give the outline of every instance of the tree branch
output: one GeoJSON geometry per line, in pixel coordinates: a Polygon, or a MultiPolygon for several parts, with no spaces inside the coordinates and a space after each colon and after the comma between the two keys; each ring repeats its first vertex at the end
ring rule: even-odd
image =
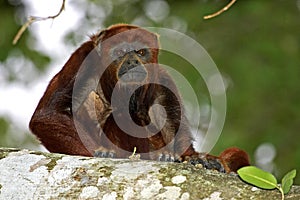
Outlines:
{"type": "Polygon", "coordinates": [[[229,9],[237,0],[231,0],[227,5],[220,10],[212,14],[204,16],[203,18],[205,19],[209,19],[217,16],[229,9]]]}
{"type": "Polygon", "coordinates": [[[40,21],[51,19],[55,19],[56,18],[62,13],[65,8],[65,1],[67,0],[62,0],[62,4],[59,11],[56,15],[45,17],[38,17],[32,16],[28,17],[28,19],[26,23],[20,28],[18,32],[14,38],[12,43],[14,44],[12,45],[15,45],[21,37],[24,32],[31,24],[35,22],[40,21]]]}
{"type": "MultiPolygon", "coordinates": [[[[97,158],[65,155],[37,152],[26,150],[0,148],[0,199],[113,199],[168,199],[172,200],[177,199],[280,199],[280,193],[276,190],[263,190],[247,184],[243,182],[236,176],[205,169],[185,163],[172,163],[141,160],[97,158]]],[[[285,197],[287,200],[300,199],[300,186],[293,186],[291,191],[285,197]]]]}

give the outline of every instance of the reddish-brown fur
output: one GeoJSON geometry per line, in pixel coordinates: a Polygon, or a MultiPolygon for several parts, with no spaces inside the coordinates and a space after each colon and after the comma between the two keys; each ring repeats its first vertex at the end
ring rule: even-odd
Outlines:
{"type": "Polygon", "coordinates": [[[242,167],[240,166],[248,166],[250,162],[249,159],[248,154],[244,151],[240,149],[235,147],[231,147],[224,150],[220,155],[221,160],[225,169],[225,171],[228,171],[237,172],[238,169],[242,167]]]}
{"type": "Polygon", "coordinates": [[[160,154],[173,156],[178,161],[216,160],[222,164],[226,172],[236,171],[240,167],[249,165],[248,155],[243,151],[236,148],[227,149],[218,157],[197,153],[192,146],[193,139],[183,112],[181,98],[171,77],[158,63],[158,51],[159,47],[158,40],[156,35],[138,27],[124,24],[118,24],[110,27],[91,37],[91,40],[80,46],[71,56],[60,72],[50,82],[34,113],[30,122],[30,129],[40,139],[42,143],[49,151],[68,154],[91,156],[96,152],[113,152],[116,157],[127,157],[135,146],[137,149],[137,153],[141,153],[143,159],[158,159],[160,154]],[[124,103],[122,98],[117,100],[113,112],[117,113],[113,119],[110,105],[113,88],[121,96],[127,92],[126,87],[116,85],[118,78],[116,74],[120,69],[121,64],[112,60],[110,56],[110,50],[121,42],[133,43],[137,41],[143,43],[151,49],[151,62],[142,62],[147,72],[147,81],[164,84],[166,88],[156,84],[144,84],[137,92],[135,96],[136,109],[132,117],[136,124],[143,126],[147,125],[151,120],[149,116],[149,110],[154,103],[159,103],[165,107],[167,115],[167,120],[165,125],[157,134],[150,136],[148,130],[137,132],[128,122],[124,122],[131,132],[143,137],[137,137],[127,134],[118,127],[116,120],[124,118],[123,111],[124,103]],[[85,87],[79,89],[79,94],[83,94],[83,100],[79,101],[78,106],[72,100],[74,92],[75,77],[81,81],[83,86],[87,86],[90,80],[94,79],[99,73],[103,73],[94,91],[85,91],[85,87]],[[126,34],[126,30],[135,30],[131,34],[126,34]]]}

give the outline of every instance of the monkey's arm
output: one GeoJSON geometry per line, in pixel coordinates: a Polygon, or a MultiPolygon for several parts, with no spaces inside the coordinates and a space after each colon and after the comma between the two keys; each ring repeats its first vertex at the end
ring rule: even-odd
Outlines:
{"type": "MultiPolygon", "coordinates": [[[[62,69],[50,82],[33,115],[30,122],[29,126],[31,130],[40,140],[45,147],[51,152],[91,156],[90,152],[85,148],[80,139],[74,124],[72,106],[72,97],[74,82],[78,71],[87,56],[94,48],[94,43],[90,41],[84,44],[74,52],[62,69]]],[[[84,127],[77,127],[80,131],[84,131],[84,127]]]]}
{"type": "MultiPolygon", "coordinates": [[[[157,91],[162,91],[160,97],[163,97],[157,102],[164,106],[166,112],[167,118],[164,128],[161,130],[164,141],[168,144],[175,136],[174,143],[175,160],[181,162],[187,161],[192,164],[202,164],[205,168],[218,170],[219,171],[228,173],[232,172],[236,172],[239,168],[250,165],[248,154],[244,151],[238,148],[232,147],[225,150],[218,156],[214,156],[206,153],[202,153],[196,152],[193,146],[193,138],[189,128],[188,122],[185,115],[180,97],[172,78],[167,74],[159,73],[164,75],[160,78],[163,82],[166,87],[164,87],[157,91]]],[[[157,121],[163,121],[159,117],[157,121]]],[[[160,113],[157,110],[156,113],[160,113]]]]}

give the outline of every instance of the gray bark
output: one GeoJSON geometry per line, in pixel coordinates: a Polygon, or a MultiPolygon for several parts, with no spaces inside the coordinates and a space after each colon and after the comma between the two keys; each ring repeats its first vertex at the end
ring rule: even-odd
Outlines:
{"type": "MultiPolygon", "coordinates": [[[[29,199],[101,199],[105,200],[122,199],[168,199],[172,200],[203,199],[208,200],[213,199],[217,200],[226,199],[253,199],[257,200],[276,199],[281,199],[281,195],[278,190],[262,190],[242,182],[236,175],[223,174],[215,171],[203,169],[199,167],[188,164],[180,163],[168,163],[140,160],[118,159],[106,159],[75,156],[56,154],[37,152],[26,150],[0,148],[0,199],[20,199],[24,200],[29,199]]],[[[286,195],[286,199],[300,199],[300,186],[294,186],[288,195],[286,195]]]]}

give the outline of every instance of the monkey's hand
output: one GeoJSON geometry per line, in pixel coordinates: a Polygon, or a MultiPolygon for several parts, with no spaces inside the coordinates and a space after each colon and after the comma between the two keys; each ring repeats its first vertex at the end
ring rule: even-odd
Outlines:
{"type": "Polygon", "coordinates": [[[85,138],[89,138],[95,145],[91,146],[90,143],[92,142],[86,142],[85,145],[88,145],[89,150],[92,152],[100,146],[101,146],[100,142],[100,138],[102,133],[101,121],[98,120],[101,119],[106,119],[106,116],[111,112],[110,108],[107,104],[106,102],[101,99],[101,95],[94,91],[91,91],[83,101],[79,107],[74,113],[73,111],[73,117],[76,125],[82,128],[77,129],[78,134],[80,135],[82,140],[88,140],[85,138]]]}
{"type": "Polygon", "coordinates": [[[76,112],[74,112],[74,116],[76,116],[78,120],[82,121],[88,119],[92,121],[96,124],[98,123],[97,117],[97,113],[95,112],[99,112],[103,111],[103,105],[99,100],[99,96],[93,91],[89,93],[89,94],[80,106],[76,112]]]}
{"type": "Polygon", "coordinates": [[[145,105],[143,108],[142,106],[139,110],[138,108],[138,112],[137,112],[135,117],[140,120],[138,120],[138,125],[144,126],[148,125],[151,121],[151,120],[148,113],[148,109],[145,108],[145,105]]]}

